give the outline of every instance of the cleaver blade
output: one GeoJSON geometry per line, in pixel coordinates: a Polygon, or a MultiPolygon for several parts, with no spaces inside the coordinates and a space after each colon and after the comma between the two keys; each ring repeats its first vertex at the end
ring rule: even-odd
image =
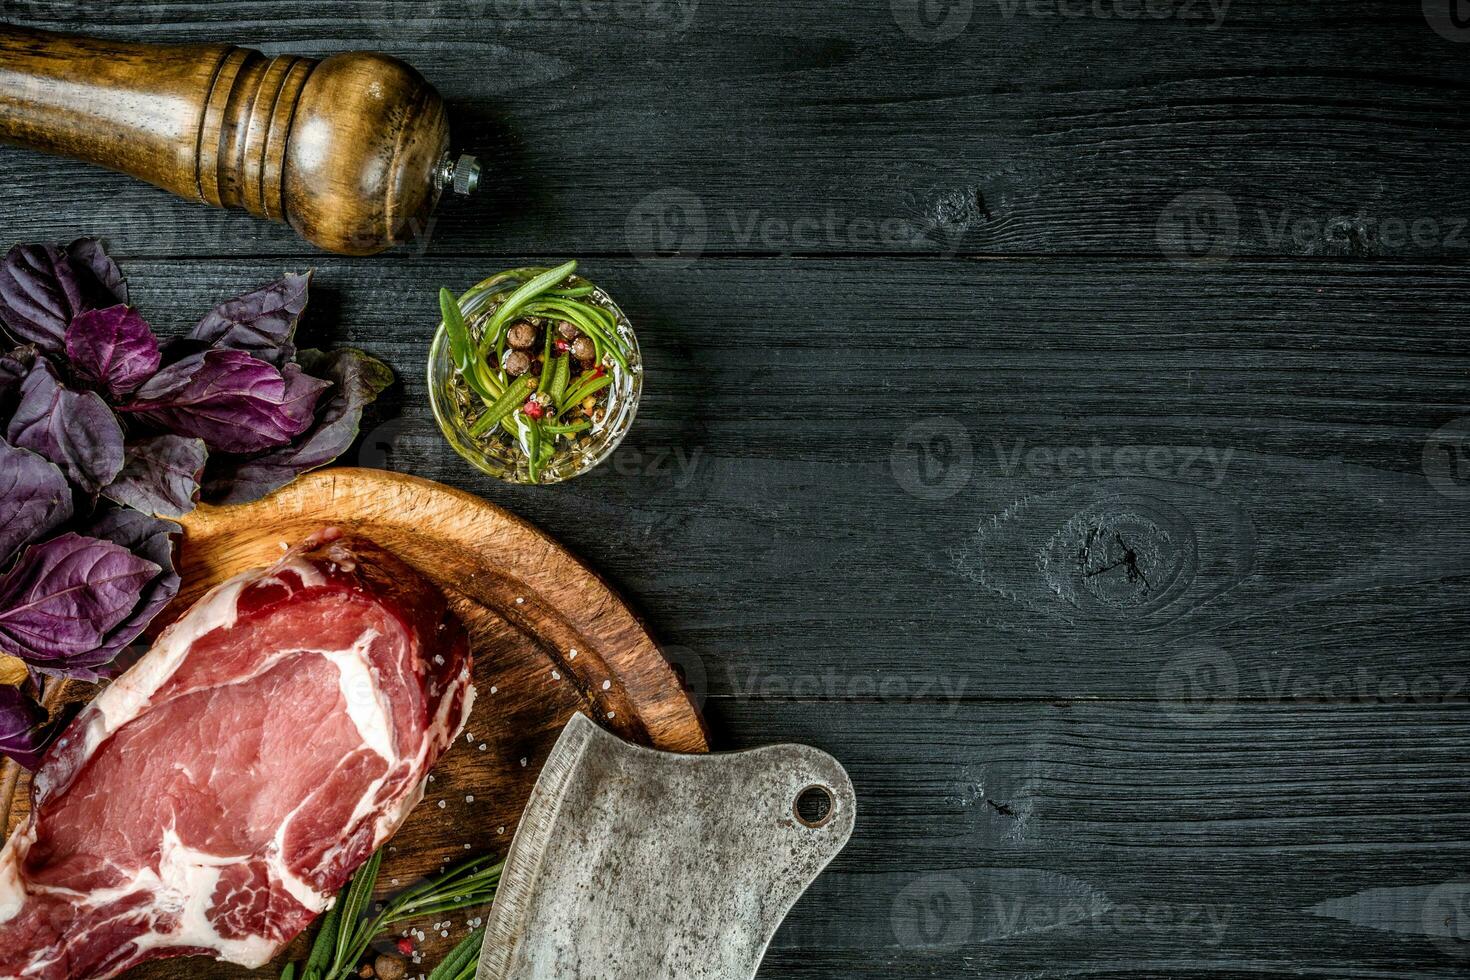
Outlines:
{"type": "Polygon", "coordinates": [[[563,730],[538,779],[511,846],[489,917],[476,980],[752,980],[775,931],[794,903],[849,839],[855,822],[855,795],[846,771],[830,755],[803,745],[776,745],[743,752],[706,755],[671,754],[631,745],[576,713],[563,730]]]}

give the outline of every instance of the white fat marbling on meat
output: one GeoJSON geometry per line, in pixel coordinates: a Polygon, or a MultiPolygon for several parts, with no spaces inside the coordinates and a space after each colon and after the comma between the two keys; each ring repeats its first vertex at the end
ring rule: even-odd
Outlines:
{"type": "Polygon", "coordinates": [[[363,743],[391,765],[397,761],[390,709],[369,656],[371,645],[382,634],[369,628],[347,650],[312,650],[333,664],[339,672],[339,687],[348,715],[356,728],[363,743]]]}

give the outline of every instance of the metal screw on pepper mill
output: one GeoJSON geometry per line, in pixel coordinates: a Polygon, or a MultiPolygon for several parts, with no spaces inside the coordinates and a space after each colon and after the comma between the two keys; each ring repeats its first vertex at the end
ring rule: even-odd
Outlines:
{"type": "Polygon", "coordinates": [[[481,173],[481,168],[477,157],[463,152],[455,160],[450,160],[447,154],[436,176],[436,180],[440,189],[451,188],[455,194],[467,196],[477,192],[481,173]]]}
{"type": "Polygon", "coordinates": [[[143,179],[185,198],[290,224],[305,239],[327,250],[347,254],[373,254],[421,233],[444,191],[471,194],[479,185],[480,167],[473,155],[451,156],[448,122],[442,98],[416,70],[395,58],[368,52],[346,52],[318,61],[286,54],[270,58],[256,51],[220,44],[160,45],[71,36],[7,25],[0,32],[0,141],[82,159],[143,179]]]}

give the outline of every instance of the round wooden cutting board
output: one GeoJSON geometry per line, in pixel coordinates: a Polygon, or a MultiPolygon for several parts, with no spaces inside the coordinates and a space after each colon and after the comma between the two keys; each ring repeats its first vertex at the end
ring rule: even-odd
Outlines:
{"type": "MultiPolygon", "coordinates": [[[[185,519],[181,558],[183,585],[179,596],[154,625],[156,631],[183,612],[211,587],[244,570],[272,564],[289,545],[328,524],[359,533],[392,550],[440,586],[472,634],[478,698],[465,732],[434,769],[424,800],[389,846],[380,877],[380,894],[391,893],[451,862],[486,853],[504,854],[542,764],[566,720],[578,709],[627,740],[675,752],[707,752],[705,729],[679,678],[629,608],[595,573],[534,527],[481,499],[427,480],[376,470],[343,468],[318,471],[253,504],[220,508],[203,506],[185,519]]],[[[146,965],[125,974],[131,980],[202,980],[278,976],[280,967],[252,971],[191,957],[146,965]]],[[[464,915],[453,916],[448,939],[433,931],[421,946],[425,963],[410,970],[412,977],[434,965],[467,931],[464,915]]],[[[28,813],[28,778],[11,770],[6,785],[14,786],[7,827],[13,829],[28,813]]],[[[66,685],[62,697],[89,694],[83,685],[66,685]]],[[[296,956],[304,949],[305,937],[292,946],[296,956]]]]}

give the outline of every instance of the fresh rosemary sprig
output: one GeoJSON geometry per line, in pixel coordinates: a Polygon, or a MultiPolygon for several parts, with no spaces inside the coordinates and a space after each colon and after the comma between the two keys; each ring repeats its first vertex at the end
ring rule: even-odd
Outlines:
{"type": "MultiPolygon", "coordinates": [[[[280,980],[346,980],[357,972],[357,966],[374,939],[396,925],[412,919],[486,905],[494,899],[503,863],[487,856],[473,859],[404,891],[381,904],[375,914],[368,915],[372,893],[377,881],[383,855],[380,850],[355,874],[324,919],[304,963],[287,965],[280,980]]],[[[450,963],[474,939],[478,953],[479,932],[459,945],[446,963],[450,963]]],[[[455,980],[473,975],[472,968],[469,973],[432,974],[434,980],[455,980]]]]}
{"type": "Polygon", "coordinates": [[[427,980],[472,980],[477,968],[485,934],[484,929],[478,929],[460,943],[455,948],[428,976],[427,980]]]}

